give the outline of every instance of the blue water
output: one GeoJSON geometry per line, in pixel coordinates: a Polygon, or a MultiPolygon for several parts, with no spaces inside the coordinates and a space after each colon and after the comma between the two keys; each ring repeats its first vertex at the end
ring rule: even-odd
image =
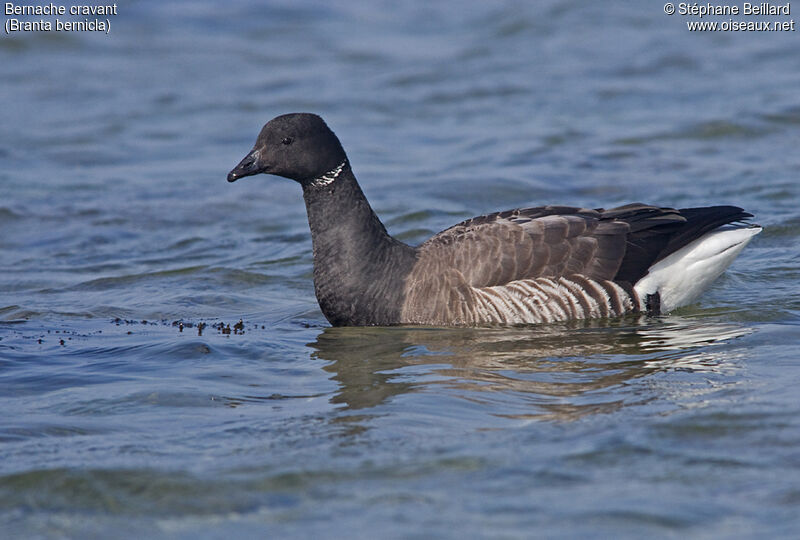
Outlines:
{"type": "Polygon", "coordinates": [[[665,15],[661,4],[621,2],[461,2],[457,6],[424,2],[148,2],[120,3],[109,34],[52,32],[3,35],[0,40],[3,110],[0,126],[0,448],[0,537],[164,537],[169,538],[306,537],[797,537],[800,533],[800,211],[800,58],[796,33],[689,33],[685,17],[665,15]],[[699,303],[669,316],[511,329],[330,328],[316,306],[311,279],[311,243],[299,186],[288,180],[262,176],[227,184],[224,176],[250,148],[263,122],[292,110],[320,113],[341,139],[364,190],[391,233],[412,244],[464,218],[496,210],[551,203],[606,207],[636,201],[683,207],[727,203],[745,207],[765,229],[699,303]]]}

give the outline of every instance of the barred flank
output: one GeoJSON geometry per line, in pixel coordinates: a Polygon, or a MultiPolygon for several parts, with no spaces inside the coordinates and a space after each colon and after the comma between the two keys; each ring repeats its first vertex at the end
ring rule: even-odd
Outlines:
{"type": "Polygon", "coordinates": [[[478,288],[474,288],[474,300],[470,305],[475,322],[480,323],[530,324],[564,321],[578,319],[615,317],[638,310],[638,300],[628,291],[616,283],[606,280],[593,280],[577,274],[567,277],[557,278],[542,278],[516,281],[507,285],[478,288]]]}

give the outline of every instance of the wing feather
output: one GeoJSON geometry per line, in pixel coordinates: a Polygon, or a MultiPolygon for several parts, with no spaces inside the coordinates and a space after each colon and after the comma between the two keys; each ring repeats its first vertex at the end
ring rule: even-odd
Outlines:
{"type": "Polygon", "coordinates": [[[457,270],[471,287],[488,287],[506,284],[517,280],[544,277],[559,277],[570,274],[581,274],[593,279],[612,279],[625,254],[625,242],[628,226],[623,222],[604,222],[600,212],[581,208],[552,206],[512,210],[474,218],[458,224],[433,237],[419,247],[419,259],[414,271],[427,273],[442,265],[457,270]]]}
{"type": "Polygon", "coordinates": [[[738,207],[724,206],[676,210],[635,203],[609,210],[554,206],[511,210],[469,219],[436,235],[417,248],[417,260],[405,282],[404,322],[431,324],[469,324],[561,320],[565,317],[609,316],[637,308],[639,302],[631,287],[647,273],[652,264],[716,227],[752,217],[738,207]],[[569,291],[552,291],[560,286],[569,291]]]}

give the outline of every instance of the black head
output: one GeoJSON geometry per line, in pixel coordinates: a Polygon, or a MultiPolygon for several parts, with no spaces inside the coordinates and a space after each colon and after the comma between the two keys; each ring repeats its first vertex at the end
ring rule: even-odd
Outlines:
{"type": "Polygon", "coordinates": [[[227,176],[228,183],[240,178],[261,173],[277,175],[292,179],[302,183],[320,176],[336,168],[347,158],[337,137],[319,116],[307,113],[293,113],[276,117],[264,125],[253,148],[227,176]]]}

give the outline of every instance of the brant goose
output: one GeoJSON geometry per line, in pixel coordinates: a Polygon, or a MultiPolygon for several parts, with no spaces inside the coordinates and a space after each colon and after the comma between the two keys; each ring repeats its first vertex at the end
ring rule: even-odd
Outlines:
{"type": "Polygon", "coordinates": [[[752,215],[735,206],[671,209],[636,203],[606,210],[559,206],[515,209],[468,219],[438,234],[414,248],[390,236],[364,196],[338,138],[318,115],[298,113],[279,116],[264,125],[252,150],[227,176],[228,182],[261,173],[286,177],[301,184],[312,237],[315,293],[323,313],[332,325],[467,325],[544,323],[577,319],[615,317],[634,312],[663,313],[690,303],[719,276],[761,228],[742,222],[752,215]]]}

